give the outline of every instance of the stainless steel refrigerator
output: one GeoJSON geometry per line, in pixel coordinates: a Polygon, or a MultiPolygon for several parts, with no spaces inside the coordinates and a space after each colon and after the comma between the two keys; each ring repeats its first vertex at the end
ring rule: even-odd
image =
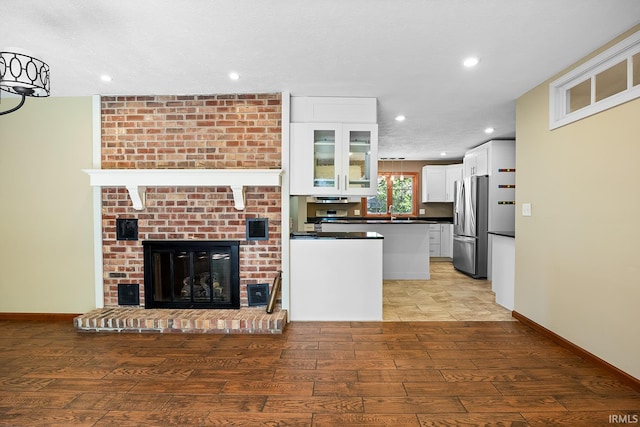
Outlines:
{"type": "Polygon", "coordinates": [[[455,269],[475,278],[487,278],[488,232],[488,176],[474,176],[455,182],[454,217],[453,246],[453,264],[455,269]]]}

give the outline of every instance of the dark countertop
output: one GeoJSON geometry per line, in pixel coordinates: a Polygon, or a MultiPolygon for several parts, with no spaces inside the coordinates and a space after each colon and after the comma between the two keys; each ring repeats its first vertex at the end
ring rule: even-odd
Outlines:
{"type": "Polygon", "coordinates": [[[366,220],[362,219],[360,220],[321,220],[320,223],[346,224],[424,224],[437,224],[433,221],[418,220],[412,219],[397,219],[393,220],[389,219],[370,219],[366,220]]]}
{"type": "Polygon", "coordinates": [[[515,231],[489,231],[488,233],[490,234],[502,236],[504,237],[508,237],[515,238],[515,231]]]}
{"type": "Polygon", "coordinates": [[[291,239],[342,239],[381,239],[385,238],[380,234],[375,232],[295,232],[290,235],[291,239]]]}
{"type": "Polygon", "coordinates": [[[365,218],[361,217],[336,217],[332,218],[326,217],[309,217],[306,222],[313,223],[353,223],[357,224],[366,223],[376,224],[383,223],[420,223],[434,224],[438,223],[449,224],[453,222],[451,217],[399,217],[392,221],[390,217],[385,217],[373,218],[369,217],[365,218]]]}

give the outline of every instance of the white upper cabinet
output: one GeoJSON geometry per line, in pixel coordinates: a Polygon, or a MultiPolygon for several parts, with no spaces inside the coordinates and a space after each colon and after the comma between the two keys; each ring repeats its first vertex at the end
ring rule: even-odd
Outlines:
{"type": "Polygon", "coordinates": [[[489,175],[489,198],[488,229],[492,231],[511,230],[515,229],[515,196],[516,188],[515,177],[516,165],[515,140],[492,140],[467,152],[464,158],[465,172],[465,177],[476,175],[489,175]]]}
{"type": "Polygon", "coordinates": [[[463,164],[447,165],[446,168],[446,181],[445,185],[446,193],[445,202],[453,202],[455,197],[455,181],[461,181],[463,178],[463,164]]]}
{"type": "Polygon", "coordinates": [[[376,98],[298,97],[291,97],[290,151],[290,195],[302,195],[337,196],[341,195],[362,196],[375,195],[377,190],[378,144],[378,126],[376,122],[376,98]]]}
{"type": "Polygon", "coordinates": [[[375,195],[377,188],[377,124],[306,123],[292,123],[291,128],[290,166],[291,172],[290,193],[294,195],[351,195],[360,196],[375,195]]]}
{"type": "Polygon", "coordinates": [[[480,175],[485,175],[489,174],[488,147],[485,145],[481,145],[466,153],[463,160],[464,168],[464,176],[466,177],[480,175]]]}
{"type": "Polygon", "coordinates": [[[434,166],[425,166],[422,170],[422,195],[421,200],[423,203],[432,202],[454,202],[454,182],[462,179],[462,164],[454,164],[456,165],[434,166]]]}
{"type": "Polygon", "coordinates": [[[433,202],[441,202],[445,201],[446,195],[446,171],[444,166],[424,166],[422,170],[422,203],[433,202]]]}

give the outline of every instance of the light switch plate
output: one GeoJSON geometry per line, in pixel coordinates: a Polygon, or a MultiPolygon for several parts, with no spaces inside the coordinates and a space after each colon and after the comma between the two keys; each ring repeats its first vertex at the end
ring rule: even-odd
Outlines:
{"type": "Polygon", "coordinates": [[[532,216],[532,212],[531,203],[523,203],[522,206],[522,216],[528,216],[526,217],[532,216]]]}

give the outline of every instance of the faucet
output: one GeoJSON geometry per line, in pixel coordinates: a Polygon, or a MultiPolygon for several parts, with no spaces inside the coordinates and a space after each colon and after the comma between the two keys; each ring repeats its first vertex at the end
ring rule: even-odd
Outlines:
{"type": "Polygon", "coordinates": [[[391,214],[390,219],[392,221],[393,221],[397,218],[392,215],[392,207],[391,203],[388,207],[387,213],[391,214]]]}

